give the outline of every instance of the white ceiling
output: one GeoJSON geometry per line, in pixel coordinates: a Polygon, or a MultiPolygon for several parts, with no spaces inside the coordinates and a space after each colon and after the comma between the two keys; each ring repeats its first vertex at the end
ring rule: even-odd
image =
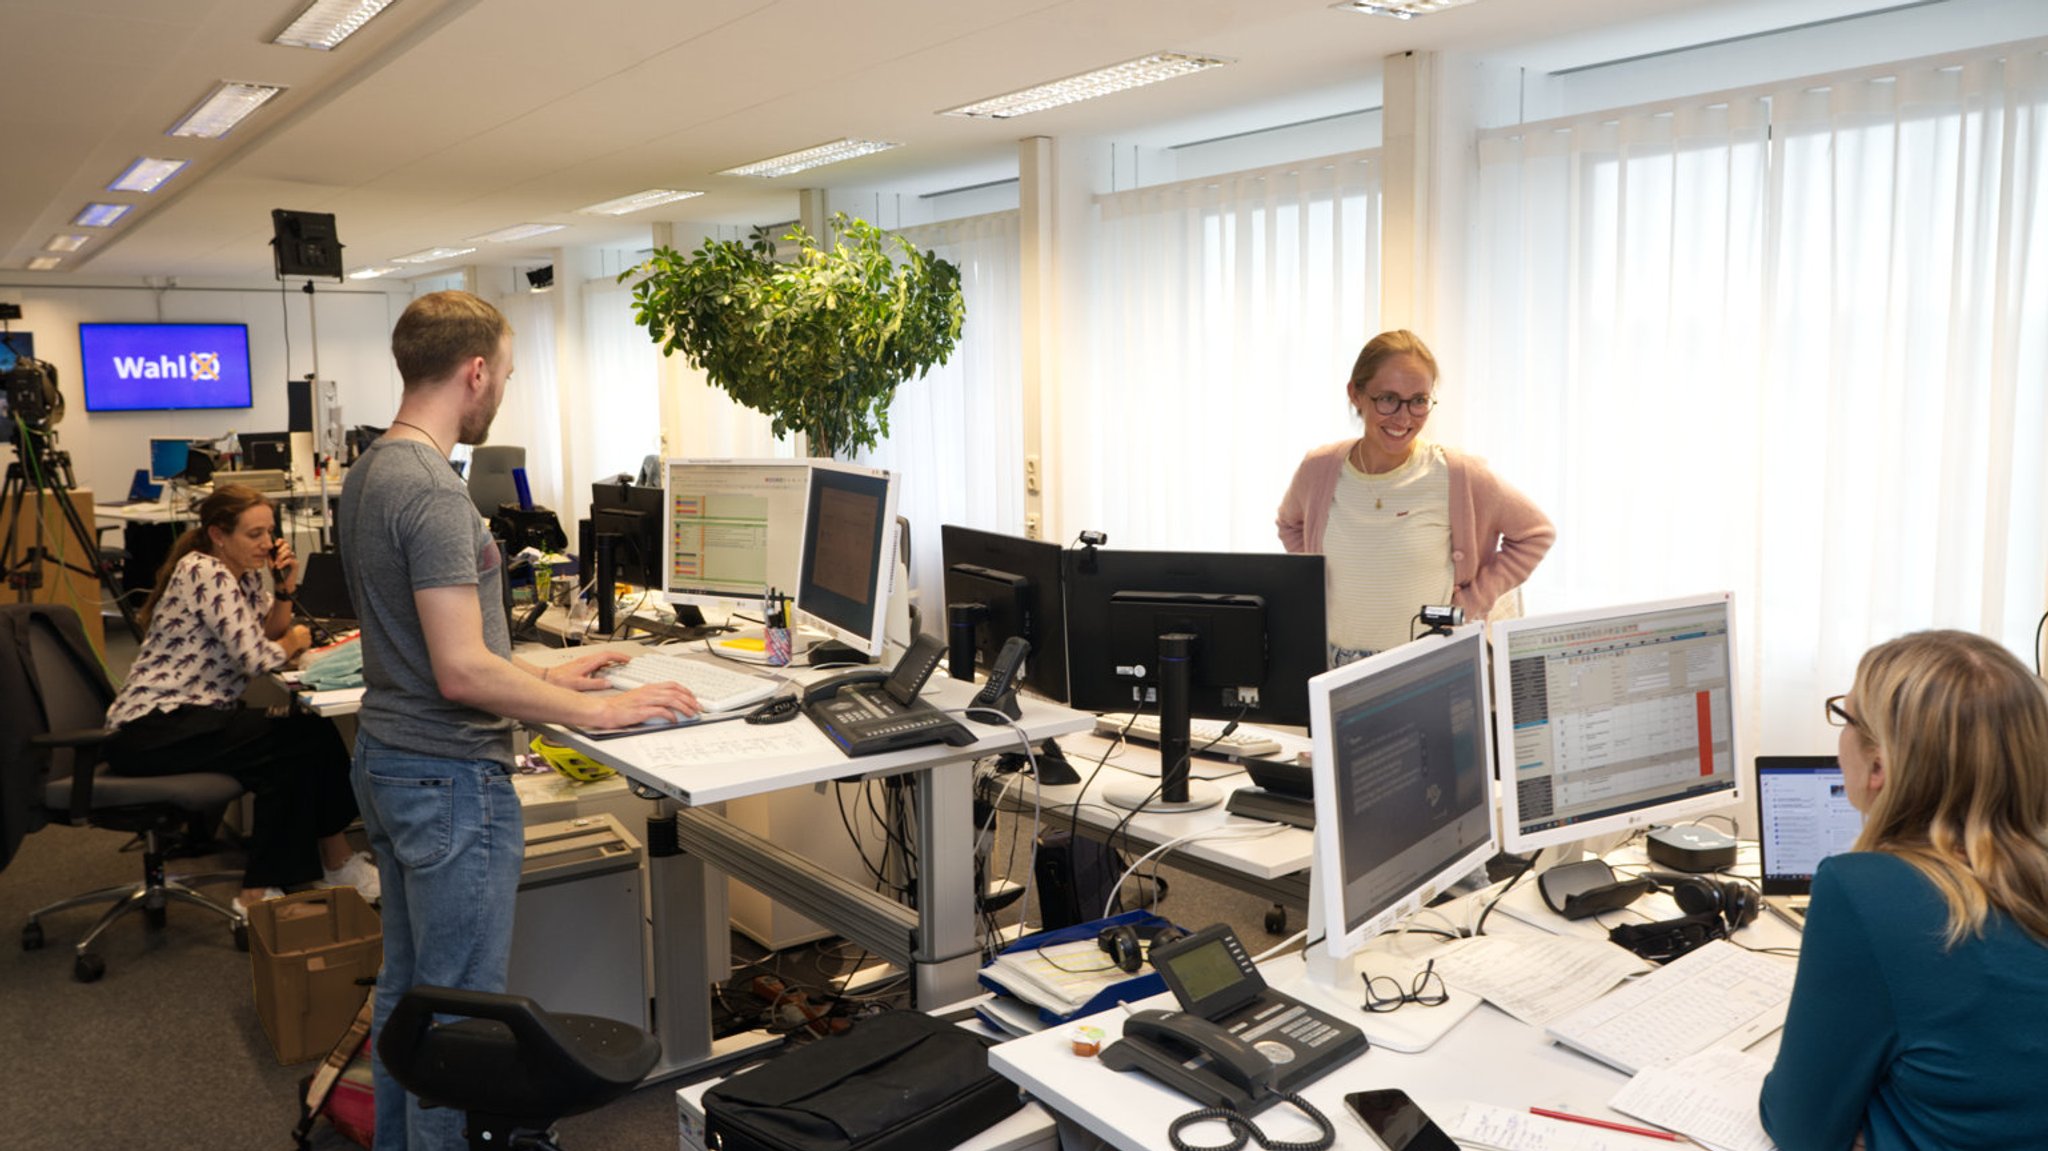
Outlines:
{"type": "Polygon", "coordinates": [[[306,0],[0,0],[10,52],[0,71],[0,106],[10,110],[0,181],[0,270],[10,281],[60,233],[93,236],[49,282],[131,276],[267,279],[271,208],[334,213],[350,268],[526,222],[571,226],[526,244],[490,245],[464,262],[536,263],[557,245],[645,244],[652,219],[745,224],[793,219],[803,185],[938,190],[1015,167],[1015,141],[1026,136],[1087,136],[1160,146],[1254,125],[1358,108],[1376,94],[1382,57],[1406,49],[1439,50],[1557,70],[1890,5],[1880,0],[1489,0],[1408,22],[1336,12],[1326,0],[402,0],[330,54],[269,44],[306,0]],[[973,121],[936,115],[937,110],[1169,48],[1231,57],[1230,67],[1011,121],[973,121]],[[222,79],[284,84],[288,90],[219,142],[172,139],[163,133],[222,79]],[[901,142],[901,149],[770,182],[715,175],[716,170],[850,135],[901,142]],[[705,196],[617,220],[577,215],[574,208],[653,187],[698,188],[705,196]],[[153,196],[106,192],[105,185],[143,155],[193,162],[153,196]],[[112,229],[75,229],[69,220],[92,200],[137,205],[112,229]]]}

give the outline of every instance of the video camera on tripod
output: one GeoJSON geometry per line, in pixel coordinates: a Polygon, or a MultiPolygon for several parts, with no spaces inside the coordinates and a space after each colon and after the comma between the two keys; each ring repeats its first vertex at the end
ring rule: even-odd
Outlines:
{"type": "Polygon", "coordinates": [[[0,376],[0,421],[5,423],[10,441],[20,447],[19,439],[25,432],[31,434],[47,433],[64,415],[64,402],[54,367],[45,362],[30,358],[16,358],[12,366],[0,376]]]}

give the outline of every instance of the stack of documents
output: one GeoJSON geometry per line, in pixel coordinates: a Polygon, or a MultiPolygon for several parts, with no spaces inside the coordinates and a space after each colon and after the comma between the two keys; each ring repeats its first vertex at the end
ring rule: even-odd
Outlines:
{"type": "Polygon", "coordinates": [[[997,984],[1007,993],[1053,1015],[1066,1016],[1075,1013],[1103,993],[1132,979],[1090,938],[1046,945],[1001,954],[981,972],[983,980],[997,984]]]}

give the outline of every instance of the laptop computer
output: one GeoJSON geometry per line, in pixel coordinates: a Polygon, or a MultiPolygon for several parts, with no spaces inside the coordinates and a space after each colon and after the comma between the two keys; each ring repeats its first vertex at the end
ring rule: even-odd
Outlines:
{"type": "Polygon", "coordinates": [[[1834,756],[1759,756],[1756,761],[1761,887],[1765,906],[1794,927],[1803,929],[1813,876],[1822,860],[1835,853],[1851,850],[1862,829],[1862,815],[1848,803],[1840,765],[1834,756]]]}
{"type": "Polygon", "coordinates": [[[352,602],[338,551],[308,553],[297,592],[297,601],[306,613],[332,626],[354,627],[358,617],[352,602]]]}

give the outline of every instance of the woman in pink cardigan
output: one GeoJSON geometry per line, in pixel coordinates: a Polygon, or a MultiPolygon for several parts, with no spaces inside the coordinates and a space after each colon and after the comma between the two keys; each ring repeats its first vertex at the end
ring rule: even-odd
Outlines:
{"type": "Polygon", "coordinates": [[[1422,430],[1436,401],[1437,365],[1428,348],[1412,333],[1400,329],[1375,336],[1357,357],[1346,393],[1364,423],[1364,436],[1319,447],[1304,457],[1281,504],[1276,524],[1286,550],[1326,555],[1328,635],[1333,666],[1407,642],[1416,611],[1424,604],[1456,604],[1473,620],[1486,619],[1503,597],[1526,580],[1555,540],[1555,527],[1528,498],[1493,474],[1482,460],[1422,439],[1422,430]]]}

